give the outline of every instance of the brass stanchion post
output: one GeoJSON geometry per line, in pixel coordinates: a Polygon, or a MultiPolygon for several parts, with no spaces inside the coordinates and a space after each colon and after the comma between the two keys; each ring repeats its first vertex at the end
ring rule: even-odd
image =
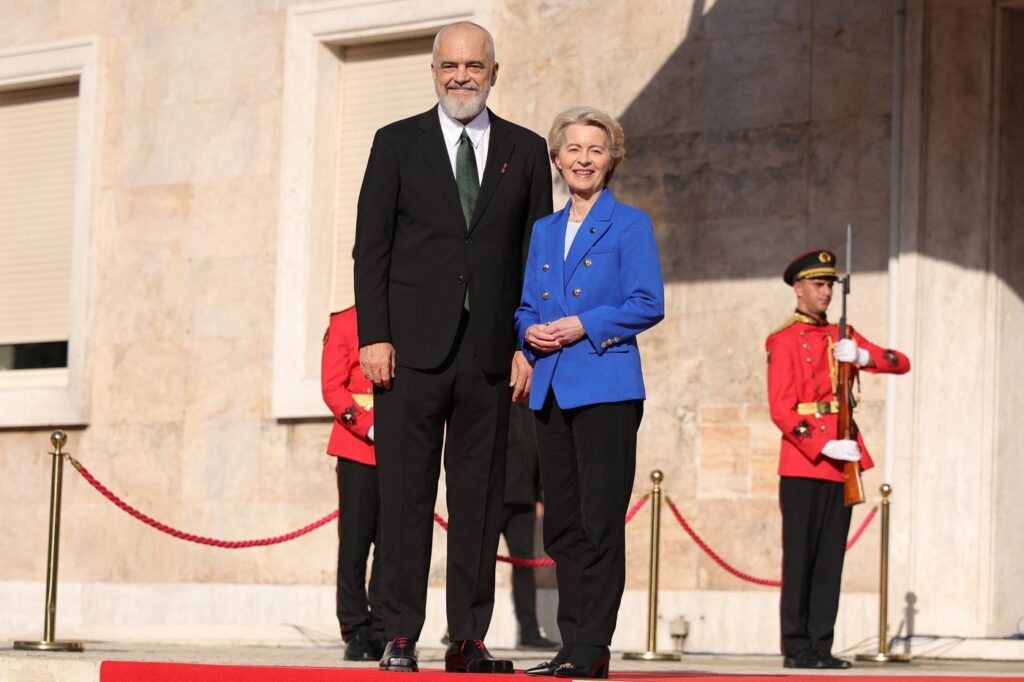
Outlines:
{"type": "Polygon", "coordinates": [[[880,488],[882,496],[881,507],[881,526],[879,612],[879,637],[877,654],[857,654],[856,659],[860,661],[871,661],[879,663],[900,662],[909,662],[912,657],[908,654],[897,654],[889,652],[887,612],[888,574],[889,533],[890,522],[889,517],[889,499],[892,489],[891,485],[885,483],[880,488]]]}
{"type": "Polygon", "coordinates": [[[677,652],[658,652],[656,648],[659,562],[660,528],[660,518],[662,491],[660,485],[663,479],[663,473],[659,470],[654,470],[650,476],[653,486],[651,494],[651,507],[652,511],[651,524],[649,583],[648,616],[648,627],[647,650],[643,652],[627,652],[622,655],[625,660],[681,660],[681,655],[677,652]]]}
{"type": "Polygon", "coordinates": [[[68,438],[63,431],[58,430],[51,433],[50,440],[54,447],[51,482],[49,528],[46,591],[46,602],[44,618],[44,638],[40,641],[14,641],[14,648],[24,650],[55,651],[83,651],[82,642],[55,641],[54,636],[56,612],[58,561],[61,508],[62,474],[65,454],[62,449],[68,438]]]}

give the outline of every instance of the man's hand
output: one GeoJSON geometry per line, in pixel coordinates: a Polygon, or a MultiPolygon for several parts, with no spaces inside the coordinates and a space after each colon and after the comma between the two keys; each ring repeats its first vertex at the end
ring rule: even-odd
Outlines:
{"type": "Polygon", "coordinates": [[[386,390],[390,389],[395,373],[395,350],[392,344],[387,342],[378,342],[361,347],[359,351],[359,363],[363,375],[375,385],[386,390]]]}
{"type": "Polygon", "coordinates": [[[561,318],[553,322],[548,325],[548,331],[558,342],[561,347],[568,346],[586,336],[586,332],[578,316],[571,316],[561,318]]]}
{"type": "Polygon", "coordinates": [[[861,453],[857,441],[853,440],[829,440],[822,449],[822,454],[832,459],[841,461],[858,462],[861,458],[861,453]]]}
{"type": "Polygon", "coordinates": [[[542,353],[550,353],[559,350],[561,346],[555,336],[551,333],[550,324],[534,324],[527,328],[524,337],[525,342],[529,344],[533,349],[542,353]]]}
{"type": "Polygon", "coordinates": [[[867,367],[871,361],[870,355],[867,350],[860,348],[853,339],[841,339],[835,345],[834,353],[836,361],[854,363],[861,367],[867,367]]]}
{"type": "Polygon", "coordinates": [[[513,356],[509,385],[513,390],[512,400],[517,403],[524,402],[529,398],[531,381],[533,368],[527,360],[521,351],[516,351],[513,356]]]}

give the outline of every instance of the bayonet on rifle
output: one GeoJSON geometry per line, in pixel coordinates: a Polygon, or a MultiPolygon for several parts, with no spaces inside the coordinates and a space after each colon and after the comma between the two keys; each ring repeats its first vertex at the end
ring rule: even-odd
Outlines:
{"type": "MultiPolygon", "coordinates": [[[[850,363],[840,361],[838,369],[837,393],[838,409],[838,439],[857,440],[857,428],[852,417],[852,411],[855,404],[853,396],[853,367],[850,363]]],[[[866,501],[861,475],[860,462],[845,462],[843,470],[844,504],[849,507],[866,501]]],[[[840,281],[842,288],[841,315],[839,323],[839,339],[852,338],[853,334],[847,323],[847,296],[850,290],[851,275],[852,229],[849,223],[847,227],[846,260],[846,268],[844,276],[840,281]]]]}

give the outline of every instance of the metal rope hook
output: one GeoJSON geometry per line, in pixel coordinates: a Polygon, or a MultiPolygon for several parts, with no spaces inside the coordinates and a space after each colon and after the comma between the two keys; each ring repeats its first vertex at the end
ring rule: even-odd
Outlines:
{"type": "Polygon", "coordinates": [[[67,441],[67,435],[62,430],[56,430],[49,437],[55,451],[50,453],[53,457],[51,484],[46,589],[46,601],[44,619],[44,638],[40,641],[14,641],[14,649],[44,651],[82,651],[84,647],[81,642],[65,641],[54,641],[54,635],[56,612],[57,584],[63,464],[66,454],[61,450],[67,441]]]}

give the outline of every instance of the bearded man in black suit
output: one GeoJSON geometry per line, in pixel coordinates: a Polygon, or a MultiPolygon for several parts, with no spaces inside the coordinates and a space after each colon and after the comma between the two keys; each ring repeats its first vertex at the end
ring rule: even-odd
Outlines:
{"type": "Polygon", "coordinates": [[[451,643],[444,662],[447,671],[512,672],[512,662],[492,658],[483,643],[493,611],[495,564],[501,518],[510,399],[521,400],[528,394],[531,367],[515,346],[514,313],[520,299],[525,254],[533,222],[552,211],[551,175],[545,141],[533,132],[494,116],[484,105],[498,74],[491,35],[479,25],[463,22],[443,27],[435,39],[431,69],[440,104],[423,114],[387,125],[376,133],[359,196],[355,248],[355,286],[362,372],[375,384],[375,441],[381,493],[382,555],[381,575],[382,613],[388,645],[380,664],[383,670],[417,671],[415,646],[424,622],[432,533],[432,520],[444,442],[448,511],[447,613],[451,643]]]}

